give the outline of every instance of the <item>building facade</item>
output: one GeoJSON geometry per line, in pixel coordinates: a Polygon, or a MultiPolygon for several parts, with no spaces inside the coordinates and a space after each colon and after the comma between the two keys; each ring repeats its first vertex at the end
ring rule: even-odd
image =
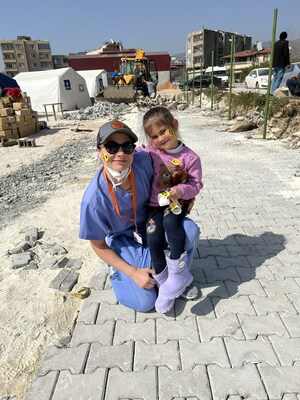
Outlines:
{"type": "Polygon", "coordinates": [[[234,51],[235,53],[246,50],[251,49],[252,38],[250,36],[242,35],[235,33],[218,30],[211,30],[203,28],[203,29],[189,33],[186,37],[186,67],[188,71],[193,69],[200,70],[201,66],[204,69],[212,65],[212,58],[214,59],[213,66],[222,66],[224,62],[223,57],[229,55],[231,50],[231,40],[233,34],[234,40],[234,51]]]}
{"type": "Polygon", "coordinates": [[[11,77],[13,77],[20,72],[36,71],[53,69],[53,64],[50,44],[48,40],[33,40],[28,36],[18,36],[16,40],[1,40],[0,43],[2,54],[5,74],[11,77]]]}
{"type": "MultiPolygon", "coordinates": [[[[69,66],[77,71],[103,69],[107,72],[119,71],[120,64],[123,57],[135,57],[136,53],[136,49],[124,49],[123,47],[113,46],[110,44],[104,46],[100,49],[88,53],[72,54],[68,57],[69,66]]],[[[165,83],[170,81],[170,56],[168,52],[146,52],[145,55],[148,59],[154,60],[156,64],[158,75],[158,80],[159,84],[165,83]]]]}

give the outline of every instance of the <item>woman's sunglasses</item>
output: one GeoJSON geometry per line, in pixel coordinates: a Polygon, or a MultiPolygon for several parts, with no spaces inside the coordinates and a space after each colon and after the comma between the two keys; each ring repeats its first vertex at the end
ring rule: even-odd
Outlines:
{"type": "Polygon", "coordinates": [[[125,154],[132,154],[136,146],[134,143],[130,142],[126,142],[122,144],[119,144],[113,141],[106,142],[108,143],[103,144],[103,146],[107,151],[110,154],[116,154],[119,150],[121,147],[125,154]]]}

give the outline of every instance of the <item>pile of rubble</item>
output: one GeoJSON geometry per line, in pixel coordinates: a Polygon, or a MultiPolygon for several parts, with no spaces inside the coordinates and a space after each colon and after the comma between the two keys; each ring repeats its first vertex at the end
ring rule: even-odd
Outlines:
{"type": "Polygon", "coordinates": [[[105,101],[101,101],[96,103],[92,106],[76,111],[64,112],[62,119],[67,120],[95,120],[104,118],[113,119],[122,119],[123,116],[131,112],[136,106],[134,103],[127,104],[123,103],[118,104],[105,101]]]}
{"type": "Polygon", "coordinates": [[[47,200],[47,192],[55,190],[65,182],[78,179],[74,173],[76,166],[81,164],[86,154],[90,153],[92,155],[95,151],[95,142],[91,139],[83,138],[79,141],[73,141],[65,145],[58,148],[55,152],[51,152],[47,157],[38,162],[22,167],[22,174],[18,171],[4,176],[0,178],[0,225],[3,227],[9,223],[11,219],[21,214],[28,209],[33,208],[38,204],[47,200]]]}
{"type": "Polygon", "coordinates": [[[39,232],[38,228],[35,227],[28,230],[25,234],[24,241],[9,251],[7,255],[11,261],[11,268],[14,269],[33,270],[56,269],[60,269],[59,274],[50,282],[50,287],[65,292],[70,292],[78,281],[79,273],[74,270],[80,270],[83,263],[82,259],[73,259],[66,257],[67,251],[62,245],[58,244],[53,245],[48,249],[44,247],[42,241],[43,233],[39,232]],[[41,254],[44,256],[46,253],[46,257],[42,259],[41,254]]]}

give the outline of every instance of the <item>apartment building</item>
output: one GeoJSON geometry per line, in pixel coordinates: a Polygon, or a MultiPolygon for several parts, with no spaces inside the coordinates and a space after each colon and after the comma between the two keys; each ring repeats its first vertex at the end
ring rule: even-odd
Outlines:
{"type": "Polygon", "coordinates": [[[47,70],[53,69],[53,64],[50,44],[48,40],[33,40],[28,36],[18,36],[16,40],[0,40],[0,44],[1,48],[5,73],[12,78],[20,72],[47,70]]]}
{"type": "Polygon", "coordinates": [[[212,57],[214,57],[214,66],[222,66],[224,62],[223,56],[230,55],[232,34],[234,37],[234,51],[235,53],[250,49],[252,40],[251,36],[242,35],[235,33],[218,30],[211,30],[203,28],[203,29],[186,34],[186,68],[191,71],[194,68],[199,70],[202,64],[203,69],[212,65],[212,57]]]}

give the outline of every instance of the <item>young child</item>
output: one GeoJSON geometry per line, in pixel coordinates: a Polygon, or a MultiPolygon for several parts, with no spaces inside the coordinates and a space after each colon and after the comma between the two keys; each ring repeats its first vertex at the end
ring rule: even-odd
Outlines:
{"type": "Polygon", "coordinates": [[[191,266],[191,260],[187,260],[187,254],[185,250],[185,234],[182,223],[188,212],[188,200],[193,199],[199,192],[202,187],[202,171],[200,157],[180,140],[178,129],[178,122],[166,107],[155,107],[146,112],[143,118],[143,127],[149,142],[145,149],[152,157],[154,169],[154,174],[149,202],[149,216],[147,224],[147,237],[154,269],[153,278],[156,280],[159,292],[155,305],[156,311],[164,313],[168,311],[173,307],[175,298],[179,297],[192,282],[193,278],[189,270],[191,266]],[[172,178],[174,172],[185,176],[185,180],[172,187],[172,178]],[[166,237],[170,252],[165,255],[166,237]],[[159,205],[170,201],[171,205],[159,205]],[[175,209],[172,210],[175,202],[175,209]]]}

